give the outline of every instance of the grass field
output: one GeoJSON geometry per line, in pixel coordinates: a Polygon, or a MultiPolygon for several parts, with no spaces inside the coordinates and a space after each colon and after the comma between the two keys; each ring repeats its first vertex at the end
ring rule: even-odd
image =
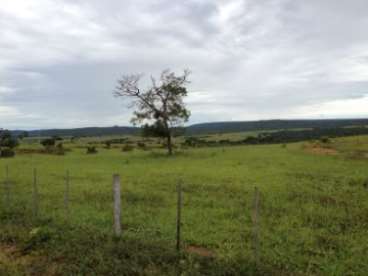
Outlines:
{"type": "MultiPolygon", "coordinates": [[[[119,148],[106,149],[99,147],[99,154],[87,155],[84,148],[70,145],[71,151],[62,156],[42,154],[19,154],[13,159],[0,159],[0,178],[5,181],[5,166],[9,166],[10,194],[10,205],[6,205],[5,189],[2,184],[2,204],[0,216],[0,275],[227,275],[366,275],[368,271],[368,136],[337,139],[327,144],[298,143],[294,144],[203,148],[180,151],[173,157],[167,157],[163,150],[122,152],[119,148]],[[113,173],[120,173],[122,182],[122,214],[123,238],[114,238],[112,234],[112,177],[113,173]],[[260,189],[260,263],[256,266],[252,249],[252,231],[251,208],[255,186],[260,189]],[[183,183],[183,206],[182,229],[183,249],[179,256],[175,251],[176,185],[180,179],[183,183]],[[32,194],[33,168],[38,168],[39,214],[36,219],[32,214],[32,194]],[[70,216],[66,216],[64,205],[65,175],[68,169],[71,175],[70,216]]],[[[24,149],[35,145],[23,145],[24,149]]]]}

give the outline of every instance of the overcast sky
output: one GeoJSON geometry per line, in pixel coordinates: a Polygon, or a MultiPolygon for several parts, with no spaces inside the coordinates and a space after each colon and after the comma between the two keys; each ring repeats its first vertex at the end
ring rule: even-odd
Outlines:
{"type": "Polygon", "coordinates": [[[146,79],[166,68],[179,72],[187,67],[192,71],[189,97],[185,100],[192,113],[190,123],[231,120],[249,120],[287,118],[325,118],[368,117],[368,0],[157,0],[153,1],[143,0],[1,0],[0,11],[0,127],[15,129],[19,128],[32,129],[38,128],[128,125],[131,112],[122,101],[113,97],[112,93],[119,75],[129,73],[145,73],[146,79]]]}

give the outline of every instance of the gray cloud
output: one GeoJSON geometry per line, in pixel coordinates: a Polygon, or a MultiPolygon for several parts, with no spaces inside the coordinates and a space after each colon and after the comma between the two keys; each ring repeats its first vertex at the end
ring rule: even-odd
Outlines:
{"type": "Polygon", "coordinates": [[[368,116],[368,112],[362,109],[368,98],[368,35],[366,31],[368,24],[368,2],[364,0],[341,1],[243,0],[194,1],[142,0],[117,1],[45,0],[4,0],[0,8],[0,28],[2,32],[0,39],[0,113],[1,127],[17,128],[70,127],[100,125],[129,124],[130,112],[123,103],[112,96],[116,80],[121,74],[139,72],[157,75],[162,69],[169,68],[177,71],[187,67],[193,71],[190,95],[187,102],[192,111],[191,123],[213,120],[244,120],[278,118],[368,116]]]}

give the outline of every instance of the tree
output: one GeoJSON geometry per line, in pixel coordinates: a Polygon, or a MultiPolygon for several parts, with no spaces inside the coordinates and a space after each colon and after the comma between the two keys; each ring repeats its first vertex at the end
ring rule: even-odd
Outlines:
{"type": "Polygon", "coordinates": [[[26,131],[24,131],[18,135],[18,139],[22,140],[23,139],[27,137],[29,137],[29,133],[26,131]]]}
{"type": "Polygon", "coordinates": [[[18,146],[18,140],[14,137],[10,131],[6,130],[0,129],[0,157],[12,157],[16,154],[15,153],[13,149],[17,146],[18,146]]]}
{"type": "Polygon", "coordinates": [[[18,146],[18,140],[14,137],[13,137],[12,133],[8,130],[6,130],[0,129],[0,147],[6,147],[12,149],[18,146]]]}
{"type": "Polygon", "coordinates": [[[54,138],[48,138],[44,139],[40,142],[44,147],[48,149],[55,146],[56,142],[54,138]]]}
{"type": "Polygon", "coordinates": [[[150,133],[154,132],[156,136],[162,137],[166,139],[167,143],[168,154],[171,155],[173,151],[172,138],[174,128],[181,125],[185,122],[187,122],[190,115],[189,111],[185,106],[183,99],[187,94],[186,86],[189,82],[188,77],[190,73],[188,70],[184,70],[183,74],[178,76],[175,73],[165,69],[161,74],[158,82],[151,75],[151,86],[143,92],[139,87],[139,82],[142,76],[142,74],[124,75],[119,80],[114,95],[118,97],[122,97],[130,100],[131,106],[135,108],[134,114],[132,120],[133,125],[146,123],[145,130],[149,130],[150,133]]]}

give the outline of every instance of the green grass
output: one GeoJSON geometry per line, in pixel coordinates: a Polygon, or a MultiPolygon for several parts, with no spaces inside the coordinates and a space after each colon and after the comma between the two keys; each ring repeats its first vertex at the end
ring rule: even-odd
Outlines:
{"type": "MultiPolygon", "coordinates": [[[[333,145],[341,154],[333,156],[312,154],[304,149],[302,143],[285,146],[275,145],[189,149],[169,158],[161,150],[122,152],[118,149],[100,149],[97,155],[86,155],[85,150],[75,146],[64,157],[42,154],[21,154],[12,159],[0,159],[0,178],[4,179],[5,168],[8,164],[11,183],[11,207],[2,205],[0,216],[0,240],[2,244],[15,244],[23,254],[32,256],[29,261],[18,264],[20,274],[36,271],[40,275],[44,274],[87,275],[175,275],[179,272],[185,275],[233,275],[256,274],[291,275],[365,275],[368,271],[367,243],[368,221],[368,191],[366,187],[368,179],[368,158],[351,158],[351,152],[368,150],[368,137],[335,139],[333,145]],[[210,258],[184,252],[178,256],[175,252],[176,186],[179,180],[183,180],[183,226],[182,230],[183,246],[196,246],[210,251],[216,257],[210,258]],[[122,209],[123,239],[114,239],[112,235],[112,173],[120,173],[122,182],[122,209]],[[252,232],[251,209],[254,187],[258,186],[261,192],[260,225],[260,250],[261,262],[256,269],[252,251],[252,232]],[[32,217],[32,168],[38,169],[38,187],[40,195],[40,214],[38,219],[32,217]],[[70,218],[66,219],[63,200],[65,170],[71,173],[71,189],[70,218]]],[[[4,270],[4,275],[11,272],[4,270]]]]}

